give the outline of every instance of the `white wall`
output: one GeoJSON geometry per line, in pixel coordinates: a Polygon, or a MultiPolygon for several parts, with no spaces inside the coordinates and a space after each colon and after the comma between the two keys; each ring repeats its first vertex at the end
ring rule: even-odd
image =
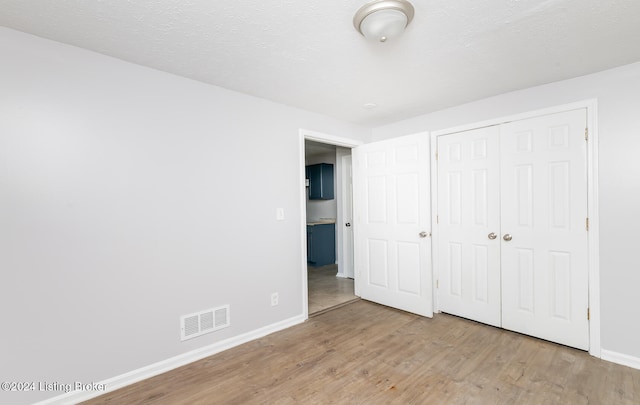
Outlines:
{"type": "Polygon", "coordinates": [[[640,127],[640,62],[595,74],[501,95],[374,129],[371,138],[378,140],[428,130],[437,130],[592,98],[598,98],[599,162],[600,267],[601,289],[601,337],[602,349],[640,359],[640,256],[638,250],[640,239],[637,235],[640,228],[640,127]]]}
{"type": "MultiPolygon", "coordinates": [[[[3,327],[0,336],[0,381],[97,382],[303,313],[300,263],[299,128],[363,140],[370,131],[317,115],[211,86],[0,27],[0,268],[0,313],[3,327]],[[223,304],[231,304],[231,328],[181,343],[179,339],[179,316],[223,304]],[[286,221],[275,222],[276,207],[284,207],[286,221]],[[279,307],[270,307],[270,293],[279,292],[279,307]]],[[[60,392],[0,393],[1,403],[30,403],[60,392]]]]}

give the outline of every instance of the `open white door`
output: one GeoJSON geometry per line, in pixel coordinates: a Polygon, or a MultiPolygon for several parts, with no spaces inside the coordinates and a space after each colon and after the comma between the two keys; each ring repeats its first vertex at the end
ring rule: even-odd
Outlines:
{"type": "Polygon", "coordinates": [[[359,146],[353,149],[354,221],[355,294],[371,301],[428,317],[433,316],[430,222],[429,134],[422,133],[359,146]]]}

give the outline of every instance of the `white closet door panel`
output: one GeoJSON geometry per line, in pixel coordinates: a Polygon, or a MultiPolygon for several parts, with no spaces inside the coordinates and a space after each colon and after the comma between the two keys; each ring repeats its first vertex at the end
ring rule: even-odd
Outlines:
{"type": "Polygon", "coordinates": [[[584,136],[586,125],[586,110],[582,109],[514,122],[501,126],[501,179],[502,235],[511,234],[511,241],[500,239],[502,246],[502,324],[504,328],[583,349],[589,348],[587,311],[588,305],[588,247],[586,226],[587,208],[586,147],[584,136]]]}
{"type": "Polygon", "coordinates": [[[449,313],[497,326],[501,324],[500,273],[500,238],[488,239],[491,233],[500,234],[499,168],[499,127],[488,127],[439,137],[438,142],[438,194],[437,209],[439,221],[438,256],[439,279],[438,300],[440,310],[449,313]]]}

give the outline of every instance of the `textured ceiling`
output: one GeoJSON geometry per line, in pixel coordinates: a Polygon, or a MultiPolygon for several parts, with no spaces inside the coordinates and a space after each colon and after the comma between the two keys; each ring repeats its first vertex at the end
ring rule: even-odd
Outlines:
{"type": "Polygon", "coordinates": [[[367,0],[157,0],[153,1],[97,0],[0,0],[0,25],[70,44],[139,64],[367,126],[384,124],[509,91],[590,73],[640,60],[640,0],[413,0],[416,12],[413,22],[398,40],[385,43],[369,43],[353,29],[352,20],[354,13],[367,0]],[[372,109],[363,108],[366,103],[378,104],[372,109]]]}

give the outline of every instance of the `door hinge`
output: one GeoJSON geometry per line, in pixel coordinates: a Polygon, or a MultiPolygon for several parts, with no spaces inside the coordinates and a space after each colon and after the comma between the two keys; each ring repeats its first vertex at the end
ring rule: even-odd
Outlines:
{"type": "Polygon", "coordinates": [[[585,141],[588,141],[588,128],[585,128],[585,141]]]}
{"type": "Polygon", "coordinates": [[[436,288],[439,289],[439,280],[436,280],[436,288]]]}
{"type": "Polygon", "coordinates": [[[587,320],[590,320],[590,308],[587,308],[587,320]]]}
{"type": "Polygon", "coordinates": [[[437,215],[436,218],[436,223],[439,224],[439,215],[437,215]]]}
{"type": "Polygon", "coordinates": [[[435,159],[437,162],[438,158],[438,151],[436,151],[435,154],[435,159]]]}
{"type": "Polygon", "coordinates": [[[586,231],[589,231],[589,219],[587,216],[586,221],[586,231]]]}

